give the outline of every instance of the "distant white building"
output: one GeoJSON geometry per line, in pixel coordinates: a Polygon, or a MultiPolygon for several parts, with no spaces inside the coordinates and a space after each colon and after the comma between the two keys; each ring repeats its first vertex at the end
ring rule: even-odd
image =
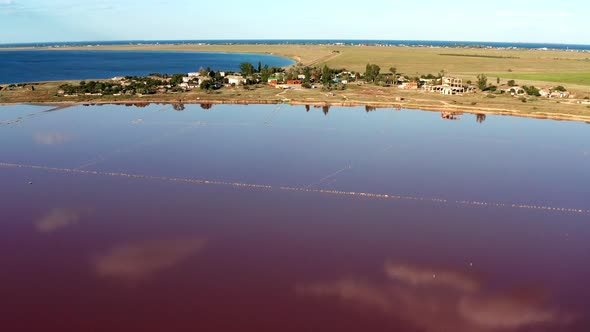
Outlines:
{"type": "Polygon", "coordinates": [[[189,75],[187,76],[192,77],[197,77],[201,74],[197,72],[192,72],[187,74],[189,75]]]}
{"type": "Polygon", "coordinates": [[[550,97],[551,93],[551,90],[549,89],[540,89],[539,92],[540,96],[543,97],[547,98],[550,97]]]}
{"type": "Polygon", "coordinates": [[[550,98],[568,98],[570,97],[570,93],[567,91],[553,91],[549,97],[550,98]]]}
{"type": "Polygon", "coordinates": [[[244,84],[246,83],[246,79],[240,76],[227,76],[227,80],[228,84],[233,85],[233,84],[238,85],[244,84]]]}
{"type": "Polygon", "coordinates": [[[541,97],[549,98],[553,99],[554,98],[558,99],[561,98],[569,98],[571,94],[570,93],[569,91],[558,91],[551,88],[548,89],[546,88],[538,90],[541,97]]]}
{"type": "Polygon", "coordinates": [[[306,76],[302,74],[300,74],[299,76],[298,74],[298,79],[303,80],[307,77],[306,76]]]}
{"type": "Polygon", "coordinates": [[[429,84],[423,85],[422,89],[427,91],[440,93],[444,95],[451,95],[462,94],[468,92],[473,92],[476,90],[469,86],[464,86],[462,79],[458,78],[450,77],[442,77],[442,85],[433,85],[429,84]]]}
{"type": "Polygon", "coordinates": [[[408,90],[417,90],[419,86],[418,82],[411,82],[407,81],[409,82],[405,82],[398,86],[399,89],[408,90]]]}
{"type": "Polygon", "coordinates": [[[178,86],[181,88],[185,90],[188,90],[197,88],[199,86],[195,83],[190,82],[188,83],[182,83],[178,86]]]}

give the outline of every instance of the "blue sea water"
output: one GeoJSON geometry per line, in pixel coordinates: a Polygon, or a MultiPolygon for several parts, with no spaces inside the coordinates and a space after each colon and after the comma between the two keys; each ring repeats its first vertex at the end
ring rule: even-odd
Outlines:
{"type": "Polygon", "coordinates": [[[132,51],[85,51],[20,50],[18,51],[0,51],[0,84],[13,83],[79,79],[100,79],[118,76],[140,76],[152,73],[185,73],[198,71],[200,67],[209,67],[213,70],[238,71],[240,63],[247,62],[258,64],[281,67],[293,64],[293,60],[281,57],[261,54],[243,54],[188,52],[132,51]]]}
{"type": "Polygon", "coordinates": [[[312,45],[323,44],[335,44],[340,43],[348,45],[396,45],[419,46],[458,47],[483,47],[506,48],[541,49],[545,48],[550,49],[576,50],[583,51],[590,51],[590,45],[578,44],[536,43],[510,42],[463,41],[443,41],[421,40],[367,40],[345,39],[237,39],[235,40],[138,40],[116,41],[85,41],[69,42],[35,43],[0,44],[0,48],[5,47],[48,47],[71,46],[104,45],[154,44],[211,44],[215,45],[224,44],[266,44],[270,45],[283,44],[308,44],[312,45]]]}

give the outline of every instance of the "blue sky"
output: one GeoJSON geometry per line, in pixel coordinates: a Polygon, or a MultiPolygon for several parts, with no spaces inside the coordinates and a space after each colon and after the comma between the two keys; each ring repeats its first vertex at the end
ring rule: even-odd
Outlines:
{"type": "Polygon", "coordinates": [[[93,1],[51,0],[0,0],[0,43],[109,40],[248,39],[377,39],[542,42],[590,44],[588,16],[590,4],[584,0],[464,1],[417,0],[411,1],[390,0],[338,1],[303,0],[295,1],[260,0],[256,1],[228,0],[197,1],[193,0],[97,0],[93,1]]]}

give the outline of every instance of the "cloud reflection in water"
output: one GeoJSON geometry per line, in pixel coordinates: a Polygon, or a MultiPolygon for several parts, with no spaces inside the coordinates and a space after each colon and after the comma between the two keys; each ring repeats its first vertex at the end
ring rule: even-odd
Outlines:
{"type": "Polygon", "coordinates": [[[100,277],[121,279],[128,281],[138,281],[147,279],[164,270],[172,267],[186,260],[201,251],[206,246],[206,241],[199,238],[190,238],[186,239],[178,239],[146,241],[124,244],[113,248],[106,253],[97,257],[94,262],[94,267],[97,273],[100,277]]]}
{"type": "Polygon", "coordinates": [[[55,208],[50,211],[45,215],[36,221],[35,225],[38,231],[44,233],[51,233],[79,222],[83,215],[91,213],[89,210],[82,210],[66,208],[55,208]]]}
{"type": "Polygon", "coordinates": [[[412,323],[418,328],[428,332],[448,331],[463,332],[511,331],[538,326],[558,326],[572,323],[573,316],[547,306],[541,292],[525,293],[514,292],[492,293],[484,289],[483,281],[466,272],[428,268],[407,265],[386,263],[385,272],[391,281],[381,283],[349,278],[328,282],[303,285],[296,288],[298,293],[306,296],[339,298],[343,303],[351,304],[362,310],[377,311],[384,315],[412,323]]]}
{"type": "Polygon", "coordinates": [[[43,145],[58,145],[63,144],[71,140],[72,138],[71,136],[63,133],[55,132],[48,133],[36,133],[33,137],[36,144],[43,145]]]}

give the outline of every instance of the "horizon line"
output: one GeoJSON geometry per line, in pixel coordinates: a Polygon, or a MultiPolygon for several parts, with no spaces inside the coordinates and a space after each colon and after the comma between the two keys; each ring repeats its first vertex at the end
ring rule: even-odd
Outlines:
{"type": "Polygon", "coordinates": [[[287,42],[292,41],[310,41],[319,42],[323,41],[336,42],[398,42],[438,42],[455,43],[510,44],[530,45],[534,44],[555,45],[561,45],[590,46],[590,44],[572,43],[544,42],[501,41],[453,40],[423,39],[349,39],[327,38],[308,39],[306,38],[293,38],[287,39],[275,38],[261,39],[239,38],[233,39],[134,39],[112,40],[85,40],[63,41],[46,41],[24,42],[14,42],[0,43],[0,46],[9,45],[25,45],[40,44],[81,43],[128,43],[147,42],[158,43],[162,42],[167,43],[190,42],[233,42],[248,41],[252,42],[261,41],[283,41],[287,42]]]}

